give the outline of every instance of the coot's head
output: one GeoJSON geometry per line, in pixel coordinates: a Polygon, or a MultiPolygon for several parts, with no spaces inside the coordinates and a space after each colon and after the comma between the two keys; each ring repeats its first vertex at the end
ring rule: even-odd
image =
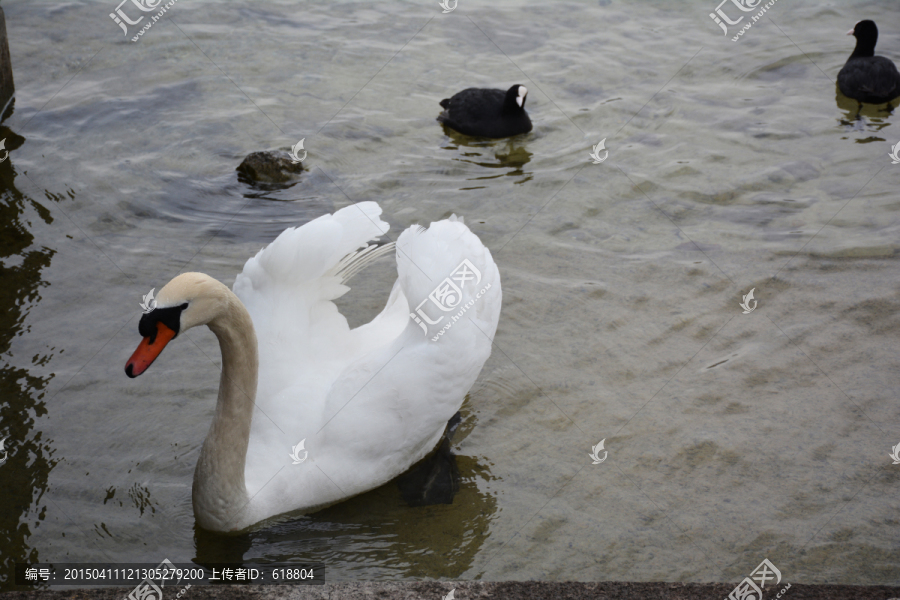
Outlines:
{"type": "Polygon", "coordinates": [[[873,56],[878,36],[878,30],[875,23],[870,20],[864,20],[857,23],[854,28],[847,32],[847,35],[853,35],[857,40],[856,48],[852,56],[856,57],[873,56]]]}
{"type": "Polygon", "coordinates": [[[512,111],[516,111],[516,112],[524,110],[524,106],[527,94],[527,87],[517,84],[508,89],[504,103],[506,109],[512,111]]]}

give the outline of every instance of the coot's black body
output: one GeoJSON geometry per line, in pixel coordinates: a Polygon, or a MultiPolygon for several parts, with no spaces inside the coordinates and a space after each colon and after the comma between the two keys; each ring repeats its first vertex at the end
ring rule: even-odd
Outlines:
{"type": "Polygon", "coordinates": [[[527,91],[525,87],[517,84],[512,86],[509,90],[468,88],[439,103],[445,109],[438,117],[438,121],[465,135],[493,138],[503,138],[532,131],[532,123],[524,107],[527,91]]]}
{"type": "Polygon", "coordinates": [[[840,91],[846,96],[862,102],[876,104],[886,103],[900,96],[900,73],[892,61],[884,57],[873,55],[879,32],[874,22],[870,20],[859,21],[850,33],[857,38],[855,49],[838,75],[837,81],[840,91]]]}

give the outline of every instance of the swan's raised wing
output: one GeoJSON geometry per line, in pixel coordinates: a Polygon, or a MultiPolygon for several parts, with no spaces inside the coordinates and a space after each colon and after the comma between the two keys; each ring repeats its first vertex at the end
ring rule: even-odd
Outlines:
{"type": "Polygon", "coordinates": [[[390,227],[380,219],[381,209],[375,202],[363,202],[320,217],[299,227],[285,230],[270,244],[246,262],[242,273],[236,278],[233,289],[252,317],[259,345],[259,383],[256,405],[286,431],[303,416],[303,401],[322,399],[327,388],[346,363],[347,354],[352,354],[353,341],[346,321],[332,301],[348,291],[339,272],[341,259],[383,235],[390,227]],[[284,391],[296,386],[303,383],[304,397],[284,397],[284,391]]]}
{"type": "Polygon", "coordinates": [[[490,342],[493,338],[498,324],[502,300],[499,272],[490,252],[475,234],[470,231],[461,218],[452,215],[449,219],[435,222],[426,230],[421,227],[410,227],[401,234],[397,242],[398,281],[409,304],[410,311],[425,323],[425,332],[418,323],[420,333],[431,341],[437,334],[439,341],[450,335],[460,319],[478,329],[490,342]]]}
{"type": "Polygon", "coordinates": [[[429,230],[416,226],[407,229],[397,240],[398,283],[392,296],[404,300],[405,327],[399,335],[348,364],[328,392],[318,445],[329,450],[318,465],[345,494],[351,495],[379,485],[401,473],[432,449],[450,418],[458,410],[490,354],[492,342],[499,319],[502,296],[499,273],[487,247],[456,217],[431,224],[429,230]],[[428,318],[427,334],[409,315],[421,310],[428,318]],[[439,299],[450,312],[434,304],[433,297],[439,299]]]}

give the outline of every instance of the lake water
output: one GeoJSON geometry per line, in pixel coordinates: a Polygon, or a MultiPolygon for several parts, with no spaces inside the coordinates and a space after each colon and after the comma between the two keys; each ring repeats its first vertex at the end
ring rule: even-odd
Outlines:
{"type": "MultiPolygon", "coordinates": [[[[791,583],[900,584],[900,469],[888,455],[900,441],[900,168],[887,156],[900,140],[898,113],[837,97],[834,80],[854,44],[844,33],[862,18],[874,18],[883,33],[876,51],[900,63],[900,3],[780,0],[735,43],[710,18],[717,1],[539,3],[462,0],[446,15],[436,1],[329,3],[180,0],[134,44],[110,18],[117,0],[66,2],[3,1],[17,91],[14,113],[2,123],[9,159],[0,164],[3,192],[0,348],[0,432],[10,457],[0,468],[0,548],[5,575],[13,562],[287,561],[324,563],[331,580],[443,578],[505,580],[739,581],[767,557],[791,583]],[[229,539],[195,530],[191,505],[192,471],[214,410],[220,363],[216,339],[206,328],[188,332],[141,379],[126,379],[122,366],[137,345],[140,296],[186,270],[204,271],[231,286],[244,261],[284,229],[365,199],[380,202],[394,238],[406,227],[459,214],[492,251],[503,279],[504,303],[494,351],[466,401],[452,445],[462,480],[453,504],[410,508],[392,483],[321,512],[229,539]],[[533,133],[506,140],[481,141],[455,136],[436,123],[440,100],[466,87],[505,87],[526,84],[533,133]],[[308,156],[299,184],[263,192],[238,181],[234,169],[250,151],[290,147],[303,137],[308,156]],[[609,158],[593,165],[588,152],[604,138],[609,158]],[[740,300],[753,288],[758,307],[744,315],[740,300]],[[588,454],[603,439],[607,460],[595,465],[588,454]]],[[[397,271],[385,258],[358,278],[340,305],[352,323],[365,322],[384,303],[397,271]]],[[[730,3],[721,9],[735,19],[741,12],[730,3]]]]}

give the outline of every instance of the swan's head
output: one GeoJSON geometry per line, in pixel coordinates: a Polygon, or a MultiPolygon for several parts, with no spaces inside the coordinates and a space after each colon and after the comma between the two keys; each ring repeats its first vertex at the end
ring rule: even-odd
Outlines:
{"type": "Polygon", "coordinates": [[[216,280],[202,273],[184,273],[174,278],[161,289],[156,299],[156,308],[150,312],[142,315],[138,327],[143,339],[127,363],[125,369],[126,374],[133,379],[144,372],[160,354],[167,344],[180,333],[198,325],[208,324],[226,309],[228,299],[227,288],[216,280]]]}

